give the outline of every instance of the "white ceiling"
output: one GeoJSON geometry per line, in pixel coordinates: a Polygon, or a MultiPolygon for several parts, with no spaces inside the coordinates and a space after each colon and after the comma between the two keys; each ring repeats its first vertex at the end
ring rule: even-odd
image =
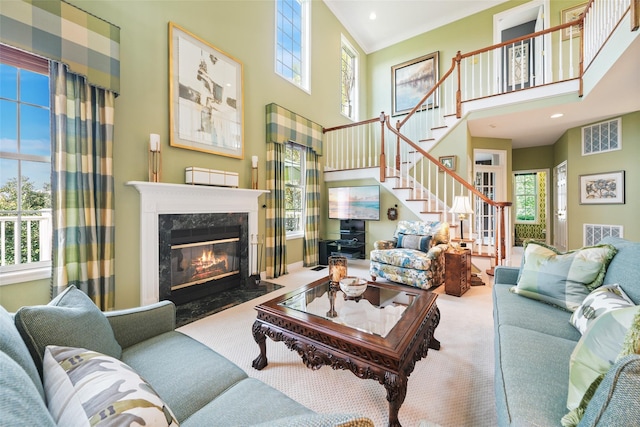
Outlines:
{"type": "Polygon", "coordinates": [[[423,33],[448,24],[465,17],[503,3],[508,0],[324,0],[324,2],[345,27],[364,51],[368,54],[423,33]],[[371,12],[376,14],[376,20],[370,19],[371,12]]]}
{"type": "MultiPolygon", "coordinates": [[[[567,129],[594,122],[618,115],[640,110],[640,86],[637,79],[637,71],[640,67],[640,36],[634,42],[587,96],[559,106],[523,111],[516,111],[468,121],[469,131],[473,137],[482,137],[511,139],[513,148],[520,148],[554,144],[567,129]],[[550,115],[559,112],[564,113],[562,118],[551,120],[550,115]]],[[[367,54],[373,52],[504,2],[504,0],[323,0],[367,54]],[[378,17],[373,21],[369,19],[370,12],[375,12],[378,17]]],[[[434,50],[426,48],[425,53],[434,50]]]]}

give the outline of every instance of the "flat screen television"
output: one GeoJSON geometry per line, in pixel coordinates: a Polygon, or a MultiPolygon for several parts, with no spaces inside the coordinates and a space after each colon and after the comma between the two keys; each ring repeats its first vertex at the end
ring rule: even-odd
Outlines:
{"type": "Polygon", "coordinates": [[[328,189],[328,203],[329,219],[347,219],[376,220],[380,220],[380,188],[375,184],[370,186],[334,187],[328,189]]]}

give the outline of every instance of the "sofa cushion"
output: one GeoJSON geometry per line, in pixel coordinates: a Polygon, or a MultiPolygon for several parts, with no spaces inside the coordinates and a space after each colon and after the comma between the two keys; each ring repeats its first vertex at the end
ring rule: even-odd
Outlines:
{"type": "Polygon", "coordinates": [[[174,412],[180,423],[215,399],[238,382],[247,378],[247,374],[237,366],[205,345],[177,331],[172,331],[149,339],[124,349],[121,359],[145,379],[174,412]]]}
{"type": "Polygon", "coordinates": [[[44,358],[44,386],[47,398],[49,411],[59,425],[68,427],[79,426],[88,427],[100,423],[104,425],[130,425],[176,426],[177,422],[172,412],[148,383],[129,367],[117,359],[100,353],[79,348],[52,346],[46,346],[44,358]]]}
{"type": "Polygon", "coordinates": [[[627,332],[632,324],[634,317],[640,310],[640,305],[608,312],[599,317],[592,323],[578,343],[571,355],[570,364],[569,387],[566,407],[570,410],[577,408],[590,385],[602,374],[604,374],[612,367],[621,351],[627,332]]]}
{"type": "Polygon", "coordinates": [[[246,378],[232,386],[219,396],[181,423],[182,427],[197,427],[211,425],[214,419],[217,426],[247,426],[259,423],[264,423],[288,416],[303,415],[312,415],[314,412],[280,392],[264,383],[252,378],[246,378]]]}
{"type": "Polygon", "coordinates": [[[70,286],[51,301],[48,305],[23,307],[16,312],[15,323],[35,362],[41,375],[44,352],[47,345],[53,345],[84,348],[102,353],[117,358],[121,356],[121,348],[115,339],[112,328],[104,315],[85,293],[79,290],[74,286],[70,286]]]}
{"type": "Polygon", "coordinates": [[[432,238],[432,235],[423,236],[425,235],[416,235],[400,233],[398,235],[397,247],[400,248],[413,249],[418,250],[424,252],[428,252],[432,238]]]}
{"type": "Polygon", "coordinates": [[[494,308],[494,322],[499,325],[511,325],[540,332],[549,335],[571,340],[576,344],[582,335],[569,323],[570,313],[557,307],[510,292],[512,285],[494,284],[493,290],[494,308]]]}
{"type": "Polygon", "coordinates": [[[616,253],[616,249],[611,245],[601,245],[583,248],[563,254],[550,246],[537,242],[527,241],[524,251],[524,264],[521,275],[513,291],[521,295],[546,302],[573,311],[579,306],[591,291],[602,284],[608,264],[616,253]]]}
{"type": "Polygon", "coordinates": [[[583,302],[572,314],[570,320],[571,324],[582,334],[584,334],[589,325],[598,317],[605,313],[616,309],[623,308],[635,305],[624,292],[617,283],[612,285],[605,285],[593,291],[587,296],[583,302]]]}
{"type": "Polygon", "coordinates": [[[498,419],[507,421],[499,425],[520,426],[557,426],[566,412],[565,401],[568,387],[567,380],[569,373],[569,358],[572,350],[575,346],[575,341],[549,335],[536,331],[509,325],[498,326],[495,344],[495,388],[498,419]]]}
{"type": "Polygon", "coordinates": [[[23,426],[56,427],[55,422],[48,412],[44,399],[23,367],[16,362],[12,357],[0,351],[0,426],[23,426]]]}
{"type": "Polygon", "coordinates": [[[25,372],[29,377],[41,396],[44,400],[44,391],[42,387],[41,380],[38,371],[30,354],[15,325],[13,317],[0,305],[0,352],[4,353],[16,362],[25,372]]]}

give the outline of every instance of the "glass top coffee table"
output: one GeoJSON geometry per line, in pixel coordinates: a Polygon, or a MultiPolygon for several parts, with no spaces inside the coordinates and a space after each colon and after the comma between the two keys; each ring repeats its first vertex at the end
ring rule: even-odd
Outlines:
{"type": "Polygon", "coordinates": [[[283,341],[289,349],[297,351],[306,366],[314,370],[326,365],[336,369],[349,370],[361,379],[374,379],[385,386],[389,404],[389,426],[400,426],[398,412],[406,396],[408,377],[415,367],[415,363],[426,356],[429,348],[437,350],[441,345],[433,336],[441,315],[435,302],[437,295],[429,291],[397,284],[369,282],[366,291],[360,297],[348,297],[326,277],[293,291],[256,306],[257,318],[252,328],[253,336],[260,349],[260,354],[251,365],[259,371],[267,366],[266,343],[267,336],[274,341],[283,341]]]}

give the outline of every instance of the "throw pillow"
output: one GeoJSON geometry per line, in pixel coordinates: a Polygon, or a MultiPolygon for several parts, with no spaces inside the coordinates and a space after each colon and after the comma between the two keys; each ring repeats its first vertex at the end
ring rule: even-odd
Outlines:
{"type": "Polygon", "coordinates": [[[449,223],[443,222],[438,225],[434,230],[433,235],[434,245],[443,244],[448,244],[450,239],[450,228],[449,223]]]}
{"type": "Polygon", "coordinates": [[[423,252],[429,252],[430,244],[432,236],[416,235],[399,233],[397,247],[399,248],[414,249],[419,250],[423,252]]]}
{"type": "Polygon", "coordinates": [[[578,407],[585,393],[595,380],[610,369],[621,352],[627,333],[633,322],[636,315],[640,310],[640,305],[626,308],[610,311],[596,318],[579,341],[571,355],[570,362],[570,369],[569,386],[567,402],[567,408],[572,411],[578,407]]]}
{"type": "Polygon", "coordinates": [[[608,265],[616,252],[615,247],[607,244],[583,248],[563,254],[553,247],[537,242],[530,241],[525,243],[524,256],[524,264],[521,275],[515,287],[510,290],[516,293],[534,299],[540,300],[566,309],[570,311],[575,311],[592,290],[601,285],[608,265]]]}
{"type": "MultiPolygon", "coordinates": [[[[561,423],[563,427],[574,427],[579,424],[590,402],[594,396],[598,388],[605,377],[605,373],[602,373],[592,382],[585,392],[577,408],[572,410],[562,418],[561,423]]],[[[628,356],[635,354],[640,354],[640,309],[638,309],[629,328],[626,333],[621,350],[616,360],[616,364],[628,356]]],[[[607,398],[603,403],[605,406],[608,402],[607,398]]]]}
{"type": "Polygon", "coordinates": [[[47,345],[55,345],[85,348],[119,358],[122,350],[115,338],[113,331],[108,320],[105,316],[87,295],[74,286],[70,286],[45,306],[30,306],[19,309],[15,316],[15,323],[35,362],[41,375],[44,352],[47,345]]]}
{"type": "Polygon", "coordinates": [[[127,365],[115,358],[96,352],[80,348],[53,346],[46,346],[44,358],[44,387],[50,413],[58,425],[72,427],[78,426],[117,425],[177,426],[178,424],[172,412],[150,385],[127,365]]]}
{"type": "Polygon", "coordinates": [[[623,308],[635,305],[624,292],[618,284],[602,286],[593,291],[587,296],[583,302],[571,315],[570,322],[582,335],[586,330],[593,320],[605,313],[612,310],[623,308]]]}

